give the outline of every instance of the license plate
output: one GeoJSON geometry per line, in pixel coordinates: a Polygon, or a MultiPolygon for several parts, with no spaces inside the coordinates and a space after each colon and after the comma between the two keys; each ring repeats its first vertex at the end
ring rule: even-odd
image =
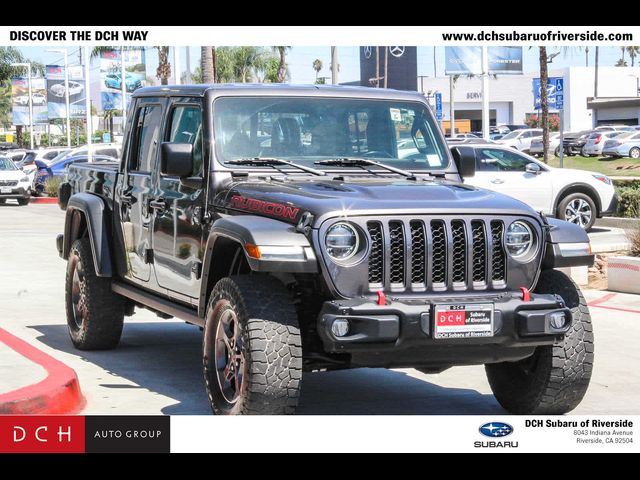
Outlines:
{"type": "Polygon", "coordinates": [[[0,187],[0,193],[5,194],[11,194],[12,192],[12,187],[0,187]]]}
{"type": "Polygon", "coordinates": [[[434,339],[468,338],[493,337],[493,332],[494,306],[491,304],[470,304],[466,305],[454,304],[441,304],[435,306],[434,339]]]}

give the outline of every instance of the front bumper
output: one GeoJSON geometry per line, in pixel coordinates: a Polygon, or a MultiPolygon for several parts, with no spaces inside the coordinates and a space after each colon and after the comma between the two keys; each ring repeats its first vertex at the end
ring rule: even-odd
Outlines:
{"type": "Polygon", "coordinates": [[[601,216],[609,215],[617,213],[619,204],[619,200],[617,194],[614,194],[608,207],[601,212],[601,216]]]}
{"type": "Polygon", "coordinates": [[[11,192],[9,193],[3,193],[0,190],[0,199],[26,199],[30,197],[30,189],[21,187],[12,187],[11,192]]]}
{"type": "Polygon", "coordinates": [[[491,363],[506,361],[515,361],[530,356],[537,346],[550,345],[565,334],[571,326],[572,316],[563,299],[557,295],[531,294],[530,301],[524,301],[522,294],[510,292],[501,294],[467,296],[458,298],[396,299],[382,306],[370,299],[326,301],[318,318],[318,329],[325,351],[332,354],[350,354],[353,367],[409,367],[422,368],[491,363]],[[434,339],[435,306],[439,304],[480,304],[491,303],[494,307],[493,337],[459,338],[434,339]],[[339,339],[332,332],[332,326],[336,319],[349,320],[349,334],[339,339]],[[563,312],[567,321],[562,328],[553,328],[550,315],[555,312],[563,312]]]}

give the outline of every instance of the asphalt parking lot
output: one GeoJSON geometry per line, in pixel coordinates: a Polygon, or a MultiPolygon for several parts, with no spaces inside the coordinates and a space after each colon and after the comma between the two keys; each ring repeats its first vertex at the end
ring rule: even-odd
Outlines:
{"type": "MultiPolygon", "coordinates": [[[[199,329],[177,321],[162,320],[147,312],[140,311],[126,323],[122,343],[118,350],[107,352],[80,352],[73,349],[67,335],[63,305],[65,264],[57,255],[54,236],[62,230],[64,215],[56,206],[36,205],[25,207],[4,205],[0,209],[0,327],[37,347],[75,370],[87,401],[84,414],[210,414],[202,379],[199,329]]],[[[425,375],[413,370],[363,370],[307,374],[303,381],[303,392],[299,414],[505,414],[492,395],[482,367],[460,367],[435,375],[425,375]]],[[[595,303],[592,312],[596,341],[595,367],[590,389],[583,403],[572,414],[640,414],[640,405],[636,400],[640,394],[640,297],[620,294],[602,301],[607,292],[586,291],[588,300],[595,303]]],[[[600,229],[595,235],[612,235],[607,229],[600,229]]]]}

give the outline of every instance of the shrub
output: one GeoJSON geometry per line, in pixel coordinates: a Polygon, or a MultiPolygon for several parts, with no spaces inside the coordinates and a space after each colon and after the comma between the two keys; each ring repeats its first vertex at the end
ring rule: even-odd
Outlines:
{"type": "Polygon", "coordinates": [[[58,198],[58,191],[60,186],[62,182],[60,178],[56,177],[53,177],[46,180],[44,187],[44,192],[50,197],[58,198]]]}
{"type": "Polygon", "coordinates": [[[630,255],[637,257],[640,257],[640,221],[634,228],[628,232],[628,237],[630,241],[631,245],[630,250],[630,255]]]}
{"type": "Polygon", "coordinates": [[[634,218],[639,216],[640,212],[640,189],[632,187],[623,187],[618,190],[619,196],[619,215],[623,217],[634,218]]]}

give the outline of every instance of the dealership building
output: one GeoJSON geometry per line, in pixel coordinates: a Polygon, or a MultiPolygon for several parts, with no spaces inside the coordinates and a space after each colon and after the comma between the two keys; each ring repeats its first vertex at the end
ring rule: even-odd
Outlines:
{"type": "MultiPolygon", "coordinates": [[[[600,67],[598,75],[598,98],[594,100],[594,91],[595,69],[591,67],[570,67],[563,69],[549,71],[549,77],[562,77],[564,81],[564,111],[565,131],[578,131],[592,128],[598,125],[612,123],[634,125],[640,125],[640,67],[600,67]]],[[[536,73],[527,73],[520,75],[505,75],[491,76],[489,82],[489,97],[490,119],[492,125],[509,124],[522,124],[532,115],[538,114],[534,107],[533,78],[540,76],[536,73]]],[[[471,121],[471,130],[482,130],[482,82],[480,77],[471,77],[460,75],[455,82],[453,95],[456,120],[466,119],[471,121]]],[[[448,75],[441,77],[418,77],[418,90],[423,92],[433,102],[434,94],[438,92],[442,94],[443,112],[443,120],[449,120],[450,82],[448,75]]]]}

